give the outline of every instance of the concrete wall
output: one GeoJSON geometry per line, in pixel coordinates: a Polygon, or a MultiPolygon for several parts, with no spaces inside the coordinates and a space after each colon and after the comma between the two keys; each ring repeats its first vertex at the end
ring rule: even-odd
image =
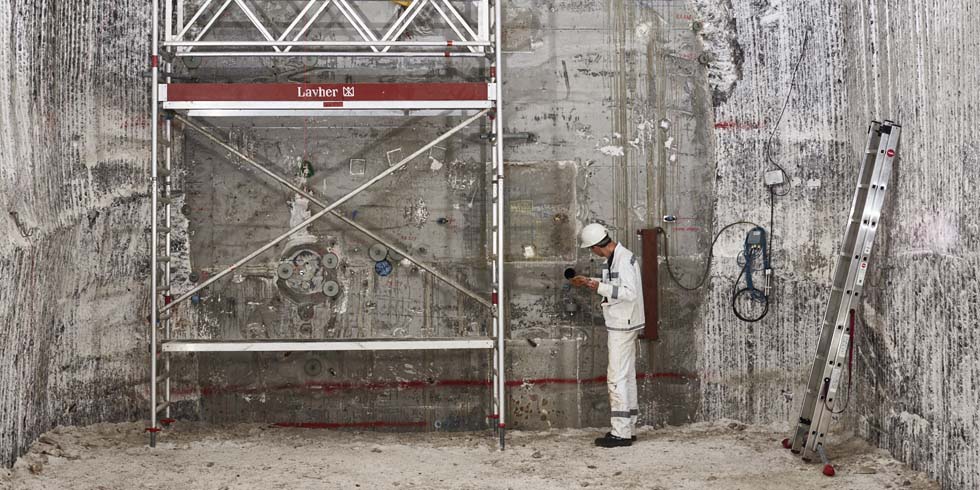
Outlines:
{"type": "MultiPolygon", "coordinates": [[[[531,135],[505,139],[508,178],[509,350],[512,428],[606,425],[605,336],[596,296],[566,288],[561,272],[568,266],[598,274],[599,262],[573,245],[578,226],[595,219],[605,222],[624,243],[638,251],[635,230],[660,221],[669,204],[687,223],[672,242],[679,273],[701,267],[695,253],[710,241],[713,168],[710,163],[710,91],[691,8],[672,1],[626,2],[575,1],[558,3],[506,2],[505,113],[506,133],[531,135]]],[[[287,355],[196,356],[197,370],[179,380],[180,406],[209,420],[245,419],[292,423],[430,429],[487,427],[489,392],[486,354],[296,354],[287,355]]],[[[276,265],[290,250],[275,250],[260,257],[237,279],[212,287],[197,306],[182,306],[177,336],[224,338],[278,338],[437,337],[486,333],[490,319],[480,307],[408,264],[395,261],[391,276],[377,277],[367,253],[372,242],[329,219],[310,227],[310,239],[341,257],[342,292],[336,299],[300,304],[283,295],[273,279],[276,265]]],[[[418,160],[340,208],[345,215],[378,231],[478,292],[490,290],[486,267],[488,154],[479,137],[486,125],[450,137],[437,154],[418,160]]],[[[291,121],[212,119],[203,122],[283,174],[294,176],[301,160],[311,161],[316,174],[299,182],[331,200],[387,167],[391,152],[407,154],[456,122],[442,119],[415,120],[324,118],[291,121]],[[364,174],[352,172],[350,158],[358,159],[364,174]]],[[[179,145],[183,171],[176,178],[188,230],[189,256],[179,261],[178,290],[188,289],[187,272],[210,273],[277,235],[290,218],[293,195],[243,169],[212,144],[188,131],[179,145]]],[[[647,424],[684,423],[698,418],[699,394],[692,309],[701,296],[668,290],[667,321],[662,343],[645,348],[640,372],[647,424]]],[[[243,65],[252,66],[258,81],[372,81],[396,70],[404,81],[422,81],[432,75],[478,81],[487,68],[464,59],[447,62],[367,61],[253,63],[212,61],[175,68],[183,74],[203,80],[223,80],[243,65]]]]}
{"type": "Polygon", "coordinates": [[[81,424],[137,418],[143,408],[146,337],[143,319],[147,313],[145,281],[148,271],[145,225],[147,221],[146,186],[148,123],[147,84],[141,75],[146,65],[145,16],[142,2],[73,2],[4,2],[0,8],[0,113],[0,251],[0,459],[6,466],[40,434],[58,424],[81,424]]]}

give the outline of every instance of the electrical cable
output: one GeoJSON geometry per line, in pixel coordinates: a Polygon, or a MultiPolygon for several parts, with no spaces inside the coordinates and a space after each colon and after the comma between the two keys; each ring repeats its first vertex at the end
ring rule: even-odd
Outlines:
{"type": "MultiPolygon", "coordinates": [[[[765,160],[771,165],[776,167],[783,175],[786,182],[789,183],[789,176],[782,166],[777,163],[772,157],[771,152],[771,142],[780,124],[793,92],[795,85],[795,78],[804,58],[809,38],[809,30],[805,35],[802,45],[801,52],[792,74],[789,89],[783,104],[776,122],[769,136],[764,149],[765,160]]],[[[790,190],[783,193],[774,193],[778,197],[782,197],[789,194],[790,190]]]]}
{"type": "Polygon", "coordinates": [[[669,276],[678,286],[687,291],[693,291],[701,288],[707,279],[713,258],[713,250],[718,239],[723,232],[736,225],[742,224],[751,225],[757,228],[759,225],[749,221],[735,221],[724,226],[716,233],[709,249],[709,255],[705,269],[701,277],[695,286],[691,287],[683,285],[675,274],[670,263],[669,243],[668,236],[665,230],[659,228],[659,232],[663,234],[664,238],[664,250],[665,262],[669,276]]]}
{"type": "MultiPolygon", "coordinates": [[[[761,260],[762,269],[768,272],[771,268],[769,255],[766,242],[766,231],[761,227],[752,228],[746,237],[741,254],[744,258],[744,263],[737,279],[733,284],[731,304],[733,312],[740,320],[751,323],[759,321],[767,315],[769,308],[769,295],[755,286],[752,278],[753,264],[753,259],[761,260]],[[738,299],[747,293],[750,303],[756,303],[763,304],[763,311],[756,316],[750,317],[742,314],[738,307],[738,299]],[[737,289],[743,275],[746,279],[746,288],[737,289]],[[756,243],[753,239],[753,235],[759,235],[759,239],[756,243]]],[[[767,282],[769,278],[767,273],[767,282]]]]}
{"type": "Polygon", "coordinates": [[[732,290],[733,292],[731,302],[732,309],[737,318],[745,322],[751,323],[758,322],[767,315],[769,308],[769,299],[767,295],[759,295],[763,301],[758,301],[753,293],[760,291],[753,287],[747,287],[737,290],[738,285],[746,270],[743,268],[733,285],[732,290]],[[763,311],[756,317],[752,318],[743,316],[737,307],[737,299],[742,295],[747,293],[752,295],[751,301],[755,301],[764,304],[763,311]]]}
{"type": "MultiPolygon", "coordinates": [[[[785,182],[789,182],[789,175],[782,166],[771,157],[771,143],[784,115],[793,92],[796,77],[805,56],[810,34],[808,30],[804,37],[800,54],[792,73],[789,88],[776,121],[764,147],[764,153],[766,162],[775,167],[783,174],[785,182]]],[[[659,229],[664,236],[664,255],[669,277],[682,289],[690,291],[700,289],[708,278],[713,257],[713,251],[717,241],[722,233],[733,226],[740,224],[747,224],[758,227],[755,223],[743,220],[730,223],[721,228],[715,235],[710,246],[708,259],[703,274],[694,286],[686,286],[677,278],[670,263],[669,238],[665,230],[659,229]]],[[[737,286],[745,272],[743,268],[733,286],[732,305],[734,312],[739,319],[749,322],[759,321],[767,314],[769,307],[769,300],[768,295],[763,295],[765,307],[761,315],[753,319],[744,318],[737,309],[736,304],[737,298],[746,292],[758,292],[757,288],[749,287],[737,290],[737,286]]],[[[783,193],[777,193],[774,186],[769,186],[770,194],[770,224],[767,248],[769,252],[766,257],[766,269],[770,268],[770,256],[773,249],[772,244],[773,238],[775,197],[782,197],[789,194],[789,190],[783,193]]]]}

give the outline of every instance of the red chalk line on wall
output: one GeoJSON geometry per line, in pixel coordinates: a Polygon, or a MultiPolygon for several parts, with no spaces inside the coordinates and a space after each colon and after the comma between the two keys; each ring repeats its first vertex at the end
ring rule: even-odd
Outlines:
{"type": "MultiPolygon", "coordinates": [[[[276,391],[291,391],[302,390],[329,393],[344,391],[397,389],[395,390],[422,389],[436,387],[489,387],[492,383],[488,380],[468,380],[450,379],[448,380],[421,380],[355,383],[355,382],[328,383],[313,381],[266,386],[227,385],[223,386],[205,386],[200,389],[194,388],[174,389],[172,393],[176,396],[184,396],[196,394],[207,396],[226,394],[249,394],[276,391]]],[[[593,384],[606,383],[606,376],[598,376],[593,378],[578,379],[574,378],[553,378],[513,379],[506,382],[507,387],[559,385],[593,384]]],[[[658,373],[637,373],[637,379],[665,379],[688,380],[697,379],[697,375],[667,372],[658,373]]]]}

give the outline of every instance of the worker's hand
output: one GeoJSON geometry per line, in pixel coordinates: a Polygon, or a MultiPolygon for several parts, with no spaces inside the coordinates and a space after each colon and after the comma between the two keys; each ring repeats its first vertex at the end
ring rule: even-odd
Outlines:
{"type": "Polygon", "coordinates": [[[581,287],[586,287],[593,290],[596,290],[598,286],[599,282],[588,278],[584,276],[579,275],[570,279],[570,283],[574,286],[581,287]]]}

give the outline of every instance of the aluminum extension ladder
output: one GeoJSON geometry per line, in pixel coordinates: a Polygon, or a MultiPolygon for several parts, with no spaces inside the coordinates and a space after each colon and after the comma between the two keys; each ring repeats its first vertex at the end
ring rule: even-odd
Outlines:
{"type": "Polygon", "coordinates": [[[839,254],[836,257],[833,285],[814,362],[811,369],[796,431],[792,439],[785,439],[782,444],[796,454],[802,453],[803,461],[810,461],[816,453],[824,463],[823,473],[833,477],[834,470],[828,459],[823,446],[823,439],[832,421],[842,411],[835,411],[841,376],[848,361],[849,349],[853,337],[854,317],[864,285],[873,244],[880,222],[881,211],[902,127],[887,120],[883,123],[873,121],[869,127],[866,151],[839,254]]]}

